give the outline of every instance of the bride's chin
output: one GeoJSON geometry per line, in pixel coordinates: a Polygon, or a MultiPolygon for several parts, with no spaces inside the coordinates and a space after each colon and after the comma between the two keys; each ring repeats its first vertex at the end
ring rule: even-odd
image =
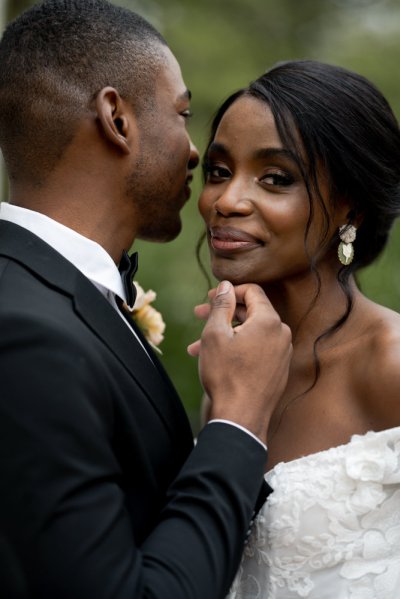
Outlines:
{"type": "Polygon", "coordinates": [[[249,283],[254,283],[254,273],[252,269],[246,268],[244,264],[237,261],[213,260],[211,263],[211,268],[213,275],[218,281],[226,280],[230,281],[234,285],[249,283]]]}
{"type": "Polygon", "coordinates": [[[227,271],[222,271],[218,270],[213,272],[214,277],[219,281],[226,280],[230,281],[234,285],[238,285],[252,282],[254,281],[249,280],[249,277],[244,276],[243,273],[234,273],[227,271]]]}

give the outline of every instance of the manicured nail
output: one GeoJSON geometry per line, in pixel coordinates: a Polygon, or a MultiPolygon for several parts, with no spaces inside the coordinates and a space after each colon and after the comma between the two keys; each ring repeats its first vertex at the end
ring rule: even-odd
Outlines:
{"type": "Polygon", "coordinates": [[[223,281],[218,285],[217,290],[216,296],[217,294],[217,296],[228,293],[231,287],[231,285],[229,281],[223,281]]]}

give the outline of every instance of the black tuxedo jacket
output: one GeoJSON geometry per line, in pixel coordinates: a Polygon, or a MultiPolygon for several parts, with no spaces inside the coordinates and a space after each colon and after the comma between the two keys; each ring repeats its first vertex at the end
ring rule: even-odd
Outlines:
{"type": "Polygon", "coordinates": [[[138,597],[182,599],[210,599],[224,596],[235,573],[243,547],[243,541],[262,482],[266,456],[260,444],[236,428],[222,424],[210,424],[203,430],[194,449],[189,424],[176,392],[151,348],[146,346],[154,361],[153,365],[125,323],[98,290],[73,265],[35,235],[12,223],[0,221],[0,547],[6,547],[10,571],[2,572],[0,596],[63,599],[132,599],[138,597]]]}

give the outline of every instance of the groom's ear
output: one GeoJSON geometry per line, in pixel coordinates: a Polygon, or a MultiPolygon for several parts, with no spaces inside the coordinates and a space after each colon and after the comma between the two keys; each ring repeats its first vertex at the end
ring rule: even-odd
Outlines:
{"type": "Polygon", "coordinates": [[[132,150],[134,141],[137,139],[137,134],[136,121],[131,108],[121,97],[117,90],[112,87],[105,87],[98,93],[95,103],[98,120],[98,124],[107,141],[112,144],[124,154],[130,154],[132,150]]]}

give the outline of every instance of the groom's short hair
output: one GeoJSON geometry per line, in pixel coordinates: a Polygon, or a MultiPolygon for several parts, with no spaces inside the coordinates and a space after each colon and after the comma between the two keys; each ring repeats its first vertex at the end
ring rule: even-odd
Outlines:
{"type": "Polygon", "coordinates": [[[106,86],[115,87],[123,98],[132,102],[137,111],[143,110],[153,98],[157,72],[163,64],[164,56],[162,48],[166,43],[161,34],[144,19],[135,13],[104,0],[44,0],[21,15],[6,28],[0,43],[0,142],[10,179],[26,180],[39,185],[47,173],[51,171],[74,136],[79,119],[88,112],[98,92],[106,86]]]}

